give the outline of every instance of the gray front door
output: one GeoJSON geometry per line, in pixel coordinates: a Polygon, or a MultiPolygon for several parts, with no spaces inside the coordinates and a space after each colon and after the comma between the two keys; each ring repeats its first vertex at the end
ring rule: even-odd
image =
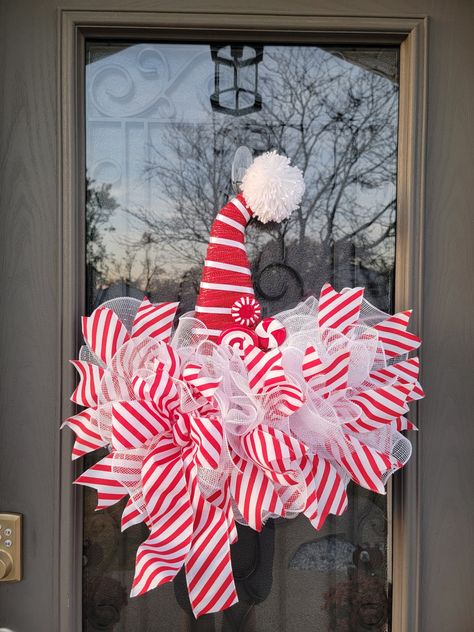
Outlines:
{"type": "MultiPolygon", "coordinates": [[[[3,2],[2,36],[1,209],[2,268],[0,510],[24,514],[24,578],[20,583],[0,584],[0,625],[15,632],[98,630],[232,629],[253,630],[411,630],[468,632],[474,625],[474,614],[468,597],[473,577],[471,533],[473,503],[468,484],[471,458],[470,381],[472,291],[469,287],[472,225],[468,194],[473,126],[468,114],[472,98],[471,75],[473,10],[469,2],[390,3],[383,9],[365,0],[349,10],[339,1],[329,9],[340,18],[324,18],[325,3],[303,2],[294,15],[284,2],[245,3],[224,19],[213,2],[196,8],[189,3],[161,3],[160,10],[145,0],[130,13],[126,2],[80,2],[58,8],[53,1],[3,2]],[[114,510],[100,517],[92,511],[92,496],[85,493],[84,502],[70,491],[74,468],[66,465],[67,440],[60,438],[59,427],[72,377],[64,367],[65,357],[76,344],[79,313],[123,292],[146,292],[155,300],[182,300],[185,309],[192,307],[206,224],[206,203],[190,221],[180,201],[204,190],[215,210],[225,201],[234,147],[244,144],[257,151],[275,146],[290,152],[297,133],[308,146],[307,178],[318,202],[287,235],[253,232],[249,237],[260,298],[269,312],[281,309],[305,293],[317,292],[325,278],[339,285],[369,285],[372,300],[385,310],[409,298],[418,310],[417,326],[424,340],[423,382],[429,398],[420,406],[417,454],[387,503],[364,493],[352,493],[352,511],[317,534],[298,522],[274,526],[255,542],[243,542],[244,552],[259,550],[261,570],[245,608],[224,619],[212,617],[195,626],[180,598],[179,585],[131,602],[127,600],[134,549],[143,536],[138,530],[118,544],[114,510]],[[324,152],[318,155],[309,141],[322,130],[323,118],[308,127],[294,125],[294,112],[305,89],[312,113],[324,105],[326,116],[344,117],[344,107],[357,117],[357,91],[365,84],[378,108],[369,115],[380,128],[379,145],[364,150],[363,160],[380,166],[366,177],[344,161],[333,189],[324,191],[324,152]],[[230,102],[217,115],[203,101],[208,73],[209,48],[219,33],[220,46],[245,35],[256,47],[265,44],[267,65],[260,74],[266,109],[238,113],[230,102]],[[179,167],[179,150],[185,151],[191,170],[208,157],[202,142],[220,162],[212,180],[190,179],[179,167]],[[415,109],[423,129],[416,129],[416,141],[399,133],[415,109]],[[168,68],[169,92],[156,100],[153,79],[168,68]],[[152,202],[159,198],[176,222],[163,222],[152,202]],[[380,15],[364,22],[365,42],[352,21],[354,15],[380,15]],[[156,251],[157,216],[170,233],[156,251]],[[166,36],[150,38],[149,26],[167,26],[166,36]],[[187,37],[182,25],[191,25],[202,34],[187,37]],[[186,257],[174,248],[177,239],[185,241],[186,257]],[[383,20],[395,14],[408,19],[397,24],[383,20]],[[236,31],[226,42],[223,25],[236,31]],[[351,177],[358,186],[345,186],[351,177]]],[[[344,155],[344,134],[331,147],[344,155]]]]}

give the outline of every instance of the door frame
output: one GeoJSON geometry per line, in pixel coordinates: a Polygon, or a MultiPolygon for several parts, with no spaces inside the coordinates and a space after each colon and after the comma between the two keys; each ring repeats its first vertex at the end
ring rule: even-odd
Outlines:
{"type": "MultiPolygon", "coordinates": [[[[58,10],[58,58],[60,63],[57,101],[60,129],[58,141],[59,169],[59,243],[63,245],[60,260],[60,281],[61,295],[59,320],[62,324],[59,359],[61,380],[59,387],[63,419],[74,413],[69,397],[74,387],[75,377],[69,363],[80,345],[80,318],[85,308],[85,233],[84,229],[85,181],[84,87],[85,41],[90,38],[192,40],[225,38],[321,44],[400,44],[400,85],[397,186],[397,225],[395,279],[395,309],[414,308],[414,329],[419,336],[422,321],[423,237],[427,103],[427,65],[428,17],[371,17],[319,16],[315,14],[227,13],[151,12],[58,10]]],[[[390,480],[388,504],[392,569],[392,632],[410,632],[419,629],[420,543],[420,480],[417,436],[412,433],[413,454],[408,466],[390,480]]],[[[57,588],[59,609],[59,630],[82,631],[82,496],[80,487],[70,484],[79,473],[80,466],[70,458],[73,440],[70,433],[60,433],[60,475],[56,520],[59,544],[57,588]]],[[[423,426],[417,406],[410,417],[419,426],[423,426]]]]}

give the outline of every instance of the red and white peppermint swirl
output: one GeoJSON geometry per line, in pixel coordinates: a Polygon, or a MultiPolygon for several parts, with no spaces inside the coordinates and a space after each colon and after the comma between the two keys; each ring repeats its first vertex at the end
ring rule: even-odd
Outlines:
{"type": "Polygon", "coordinates": [[[251,327],[260,321],[261,313],[261,307],[254,297],[250,296],[243,296],[234,302],[231,308],[231,314],[234,320],[238,325],[242,325],[246,327],[251,327]]]}
{"type": "Polygon", "coordinates": [[[218,340],[218,344],[230,346],[238,351],[241,356],[245,348],[249,345],[257,345],[258,339],[254,331],[246,327],[240,326],[235,326],[227,329],[222,332],[218,340]]]}
{"type": "Polygon", "coordinates": [[[260,348],[265,350],[279,347],[286,340],[286,330],[282,323],[278,319],[269,317],[271,318],[266,318],[257,325],[255,332],[257,335],[260,348]]]}

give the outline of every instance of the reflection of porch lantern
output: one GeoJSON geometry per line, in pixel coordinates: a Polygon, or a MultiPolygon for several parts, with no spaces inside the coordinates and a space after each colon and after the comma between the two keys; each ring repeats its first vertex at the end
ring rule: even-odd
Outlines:
{"type": "Polygon", "coordinates": [[[263,59],[263,46],[246,46],[233,44],[228,46],[216,45],[211,47],[211,55],[215,65],[215,73],[214,92],[209,99],[213,110],[236,116],[240,116],[261,110],[262,106],[261,95],[257,91],[258,77],[258,65],[263,59]]]}

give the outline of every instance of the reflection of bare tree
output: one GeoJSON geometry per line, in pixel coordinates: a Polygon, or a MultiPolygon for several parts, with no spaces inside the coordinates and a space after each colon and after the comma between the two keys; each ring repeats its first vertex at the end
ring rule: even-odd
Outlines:
{"type": "Polygon", "coordinates": [[[274,147],[290,156],[304,171],[308,190],[302,205],[284,231],[302,245],[306,236],[316,239],[326,256],[337,240],[356,240],[364,251],[376,249],[388,236],[393,236],[397,90],[396,86],[382,76],[337,61],[330,55],[321,51],[316,59],[314,48],[296,47],[272,49],[264,55],[266,72],[262,73],[262,92],[264,96],[264,108],[261,114],[237,120],[214,113],[209,126],[171,125],[165,134],[161,148],[152,147],[152,157],[146,168],[147,176],[160,182],[164,202],[170,213],[167,219],[144,208],[133,211],[159,241],[175,249],[178,255],[198,262],[207,238],[214,212],[222,204],[229,189],[229,172],[234,150],[241,141],[252,146],[255,129],[261,129],[263,140],[259,149],[274,147]],[[384,202],[369,193],[386,189],[384,202]],[[188,249],[183,254],[183,241],[188,249]]]}
{"type": "MultiPolygon", "coordinates": [[[[325,277],[344,284],[359,282],[378,284],[377,274],[386,280],[392,268],[395,212],[397,85],[381,75],[350,64],[326,51],[307,47],[268,47],[265,51],[260,87],[263,97],[262,112],[237,119],[218,113],[211,113],[206,124],[173,123],[162,129],[160,139],[151,146],[145,172],[157,189],[156,209],[132,208],[126,210],[144,229],[143,238],[136,246],[145,247],[147,261],[140,286],[156,286],[156,266],[151,264],[153,246],[161,262],[167,256],[182,266],[201,267],[214,212],[226,202],[230,193],[230,168],[236,147],[244,143],[257,152],[273,148],[285,153],[303,170],[307,188],[301,207],[283,226],[251,227],[248,233],[248,247],[256,271],[267,268],[272,258],[297,269],[307,290],[311,290],[325,277]],[[153,282],[149,273],[153,267],[155,271],[153,282]],[[355,268],[364,279],[356,278],[355,268]]],[[[274,282],[270,276],[262,285],[274,282]]]]}
{"type": "Polygon", "coordinates": [[[87,176],[86,181],[86,258],[88,305],[93,306],[96,288],[108,277],[110,270],[110,261],[104,241],[104,233],[113,230],[109,224],[111,216],[118,207],[118,203],[110,192],[111,184],[98,184],[87,176]]]}
{"type": "Polygon", "coordinates": [[[291,49],[291,55],[279,50],[267,57],[267,63],[274,71],[270,76],[266,74],[267,91],[271,93],[264,115],[274,133],[273,144],[286,153],[304,170],[308,190],[301,207],[292,220],[297,226],[300,244],[306,234],[316,235],[321,244],[330,246],[338,239],[365,235],[365,247],[382,236],[370,234],[370,228],[379,223],[394,204],[393,198],[381,208],[378,204],[371,207],[366,195],[361,197],[360,192],[374,190],[395,182],[397,89],[391,82],[376,74],[336,63],[330,55],[323,55],[316,69],[313,50],[306,48],[291,49]]]}
{"type": "Polygon", "coordinates": [[[149,233],[144,232],[140,240],[132,240],[125,238],[119,241],[122,247],[122,255],[119,261],[114,260],[114,270],[113,277],[115,281],[121,280],[140,289],[143,293],[149,296],[153,294],[157,291],[160,278],[164,271],[162,265],[163,261],[155,246],[155,241],[149,233]]]}
{"type": "Polygon", "coordinates": [[[153,239],[149,233],[144,233],[142,240],[142,270],[139,279],[141,288],[145,294],[149,295],[157,291],[158,287],[159,277],[163,273],[163,269],[160,264],[161,259],[156,251],[153,247],[153,239]]]}
{"type": "Polygon", "coordinates": [[[208,241],[210,228],[216,210],[222,206],[229,191],[229,170],[237,140],[233,121],[221,116],[212,116],[209,125],[172,124],[164,131],[161,147],[151,146],[151,157],[146,167],[146,176],[158,182],[161,190],[160,203],[168,212],[157,213],[146,208],[127,211],[143,223],[150,238],[167,247],[179,260],[201,264],[203,251],[208,241]]]}
{"type": "Polygon", "coordinates": [[[263,115],[273,133],[272,144],[289,155],[304,171],[307,190],[302,205],[289,221],[288,264],[306,260],[306,279],[333,279],[334,271],[338,270],[339,284],[350,284],[356,282],[354,268],[356,257],[360,269],[369,268],[385,272],[383,255],[386,241],[394,236],[395,205],[397,86],[379,75],[335,61],[331,55],[322,53],[315,65],[314,50],[300,47],[292,49],[290,55],[284,48],[266,56],[266,63],[274,72],[265,75],[266,87],[264,91],[271,94],[263,115]],[[340,269],[345,266],[347,273],[340,269]]]}
{"type": "Polygon", "coordinates": [[[104,243],[104,232],[112,230],[108,224],[113,213],[118,207],[117,202],[110,192],[111,188],[111,184],[98,184],[93,180],[87,177],[86,180],[86,260],[87,264],[97,269],[103,269],[107,259],[106,247],[104,243]]]}

